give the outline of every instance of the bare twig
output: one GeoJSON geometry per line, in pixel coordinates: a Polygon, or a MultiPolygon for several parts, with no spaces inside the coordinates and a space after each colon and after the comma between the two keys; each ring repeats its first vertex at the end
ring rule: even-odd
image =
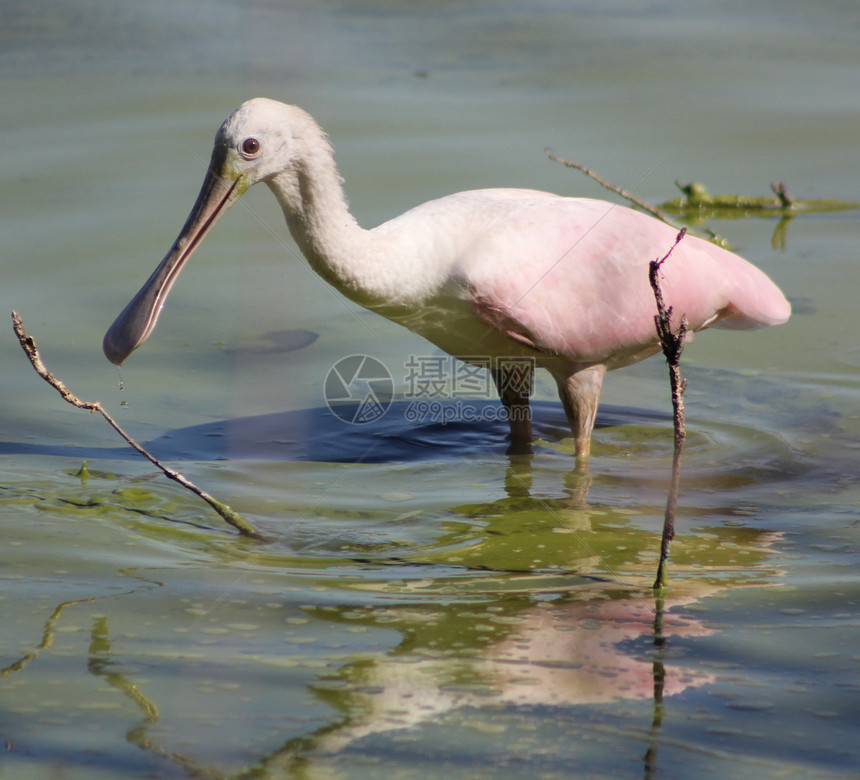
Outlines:
{"type": "Polygon", "coordinates": [[[241,535],[258,540],[264,540],[237,512],[194,484],[179,472],[163,464],[127,434],[99,402],[84,401],[71,392],[65,384],[53,376],[44,365],[35,342],[26,332],[21,319],[17,312],[13,311],[12,316],[14,330],[23,349],[37,373],[49,384],[57,390],[65,401],[79,408],[99,413],[126,442],[163,472],[166,476],[194,493],[211,506],[225,521],[236,529],[241,535]]]}
{"type": "MultiPolygon", "coordinates": [[[[547,150],[544,151],[550,159],[566,166],[580,171],[605,188],[628,201],[638,208],[648,213],[673,228],[680,231],[681,227],[668,217],[665,213],[637,198],[627,191],[606,181],[585,166],[556,156],[547,150]]],[[[728,247],[727,241],[708,227],[701,227],[700,232],[708,241],[724,248],[728,247]]]]}
{"type": "Polygon", "coordinates": [[[659,281],[660,268],[686,234],[686,227],[679,232],[673,245],[663,257],[650,263],[649,268],[649,280],[655,296],[658,313],[655,317],[656,328],[669,368],[673,408],[674,440],[671,484],[667,500],[661,542],[660,555],[656,579],[653,587],[658,590],[665,586],[670,543],[674,537],[675,508],[677,503],[679,487],[681,455],[686,435],[684,396],[687,381],[681,378],[680,360],[688,327],[686,317],[682,315],[677,332],[673,333],[671,324],[672,306],[666,307],[659,281]]]}
{"type": "Polygon", "coordinates": [[[632,203],[639,208],[643,210],[665,223],[677,229],[681,229],[671,221],[665,214],[652,206],[637,198],[627,191],[606,181],[585,166],[556,156],[547,150],[545,152],[550,159],[571,168],[578,170],[594,180],[602,186],[632,203]]]}

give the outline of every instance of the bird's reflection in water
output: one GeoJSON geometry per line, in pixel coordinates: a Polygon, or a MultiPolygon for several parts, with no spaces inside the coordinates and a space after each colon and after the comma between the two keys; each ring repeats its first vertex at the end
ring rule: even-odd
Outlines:
{"type": "MultiPolygon", "coordinates": [[[[679,540],[675,578],[663,602],[649,590],[658,535],[605,506],[589,506],[585,498],[593,477],[571,469],[563,478],[564,490],[547,491],[543,483],[548,476],[528,457],[509,458],[504,480],[505,495],[495,501],[452,507],[450,515],[479,520],[472,527],[480,534],[471,544],[448,551],[444,544],[402,563],[402,577],[392,577],[383,559],[360,578],[341,578],[329,567],[320,575],[332,596],[316,607],[304,607],[309,635],[314,635],[313,623],[334,625],[338,630],[395,631],[400,641],[387,651],[337,655],[309,687],[315,698],[333,708],[330,723],[299,736],[285,726],[284,742],[247,769],[267,777],[326,765],[336,755],[369,737],[422,728],[464,711],[491,727],[500,712],[530,712],[547,707],[564,714],[574,708],[635,701],[649,703],[639,730],[646,777],[656,776],[661,724],[673,697],[712,682],[712,671],[683,661],[683,645],[715,632],[691,606],[709,596],[734,588],[777,581],[781,574],[769,560],[777,533],[718,521],[679,540]],[[696,568],[694,576],[684,576],[686,567],[696,568]],[[543,542],[555,538],[556,550],[543,542]],[[413,563],[421,575],[411,577],[413,563]]],[[[132,700],[141,713],[140,723],[125,732],[128,741],[188,769],[201,768],[194,745],[182,754],[172,751],[157,726],[161,719],[158,697],[122,669],[123,655],[111,645],[109,619],[103,615],[94,623],[87,670],[132,700]]],[[[3,674],[21,673],[38,648],[5,670],[3,674]]],[[[43,645],[48,646],[56,618],[51,618],[43,645]]]]}
{"type": "MultiPolygon", "coordinates": [[[[660,727],[667,698],[714,681],[711,672],[683,665],[674,649],[683,641],[712,634],[714,630],[685,607],[730,588],[754,583],[729,574],[737,557],[759,565],[755,585],[779,579],[779,570],[767,565],[777,533],[720,525],[705,530],[708,541],[689,547],[681,558],[697,570],[695,577],[683,577],[684,563],[665,598],[654,596],[649,586],[659,535],[632,528],[626,530],[627,543],[655,553],[642,565],[628,559],[622,576],[616,578],[573,573],[619,566],[622,559],[606,561],[600,536],[618,536],[615,522],[603,529],[592,517],[585,499],[591,476],[573,470],[566,479],[567,495],[562,499],[541,499],[530,492],[534,476],[529,458],[518,457],[511,459],[505,482],[507,497],[494,504],[459,508],[463,513],[509,518],[512,512],[542,510],[571,531],[587,536],[585,558],[571,561],[568,571],[486,571],[472,580],[430,584],[426,603],[389,607],[369,607],[357,614],[354,605],[337,613],[328,608],[315,612],[320,618],[398,630],[404,639],[389,653],[348,663],[313,687],[316,693],[343,713],[343,720],[318,732],[304,747],[312,753],[331,754],[369,735],[417,727],[463,708],[490,713],[506,707],[568,707],[637,700],[654,702],[648,728],[652,731],[645,759],[647,776],[656,761],[660,727]],[[448,604],[452,587],[461,597],[448,604]]],[[[488,558],[492,559],[493,519],[487,523],[488,558]]]]}
{"type": "MultiPolygon", "coordinates": [[[[514,706],[568,706],[650,698],[654,695],[654,656],[627,650],[624,645],[654,646],[655,603],[642,593],[618,593],[611,598],[594,590],[585,600],[577,597],[527,605],[523,598],[518,612],[504,601],[449,613],[448,609],[385,610],[385,625],[403,626],[407,637],[398,650],[371,663],[363,662],[346,666],[316,689],[330,701],[335,700],[347,716],[339,727],[322,735],[316,747],[325,752],[340,750],[353,741],[372,734],[417,726],[456,709],[514,706]],[[471,624],[457,631],[463,621],[471,624]]],[[[671,696],[713,680],[710,674],[663,663],[660,697],[671,696]]],[[[662,615],[662,641],[710,634],[710,630],[697,619],[668,612],[662,615]]],[[[698,596],[689,594],[668,601],[667,610],[695,601],[698,596]]]]}

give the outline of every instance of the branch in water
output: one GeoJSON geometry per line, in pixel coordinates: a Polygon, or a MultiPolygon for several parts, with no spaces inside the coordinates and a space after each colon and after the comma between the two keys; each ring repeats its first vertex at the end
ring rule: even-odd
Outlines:
{"type": "Polygon", "coordinates": [[[566,166],[580,171],[597,182],[598,184],[627,200],[639,208],[645,211],[661,221],[673,227],[678,228],[678,226],[673,224],[668,217],[657,209],[635,197],[630,193],[623,189],[606,181],[589,169],[582,165],[556,156],[545,149],[545,152],[550,159],[566,166]]]}
{"type": "Polygon", "coordinates": [[[686,317],[682,316],[677,331],[673,333],[671,323],[672,307],[665,304],[659,280],[660,268],[687,233],[685,227],[679,233],[670,249],[662,258],[652,261],[649,265],[649,280],[654,294],[658,312],[655,316],[655,323],[660,342],[669,367],[673,409],[674,439],[671,483],[665,511],[658,568],[654,586],[655,590],[663,588],[667,581],[666,569],[668,562],[670,544],[674,536],[675,511],[679,490],[681,455],[686,435],[684,395],[687,381],[681,377],[680,360],[688,327],[686,317]]]}
{"type": "Polygon", "coordinates": [[[163,464],[127,434],[99,402],[84,401],[71,392],[65,384],[53,376],[44,365],[35,342],[26,332],[18,312],[12,311],[13,328],[21,346],[36,372],[49,384],[58,391],[64,400],[76,407],[100,414],[127,443],[152,463],[168,477],[194,493],[211,506],[227,523],[235,528],[241,535],[258,540],[264,540],[241,515],[194,484],[179,472],[163,464]]]}
{"type": "MultiPolygon", "coordinates": [[[[665,213],[637,198],[627,191],[606,181],[585,166],[556,156],[545,149],[546,155],[552,160],[574,169],[579,170],[605,188],[625,199],[638,208],[648,213],[673,228],[680,230],[680,226],[674,223],[665,213]]],[[[728,247],[726,240],[705,226],[702,231],[707,240],[719,246],[726,248],[728,247]]]]}

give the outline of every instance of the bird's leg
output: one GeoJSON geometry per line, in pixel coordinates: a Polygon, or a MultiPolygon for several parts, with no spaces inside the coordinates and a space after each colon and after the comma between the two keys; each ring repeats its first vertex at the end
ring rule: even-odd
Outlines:
{"type": "Polygon", "coordinates": [[[590,454],[591,436],[597,412],[603,379],[607,368],[602,365],[596,365],[567,376],[556,376],[559,393],[572,432],[575,439],[575,453],[577,458],[587,458],[590,454]]]}
{"type": "Polygon", "coordinates": [[[533,384],[534,366],[527,362],[498,360],[491,373],[503,405],[506,411],[509,424],[512,444],[517,445],[529,444],[532,439],[531,414],[529,402],[533,384]]]}

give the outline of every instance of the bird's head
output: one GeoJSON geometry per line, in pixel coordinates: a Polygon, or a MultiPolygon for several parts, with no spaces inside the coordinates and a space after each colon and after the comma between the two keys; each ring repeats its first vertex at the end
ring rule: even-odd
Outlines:
{"type": "Polygon", "coordinates": [[[294,169],[305,146],[304,139],[315,129],[317,134],[321,133],[309,115],[298,108],[264,98],[255,98],[244,103],[226,119],[218,130],[204,182],[196,201],[178,237],[165,257],[137,294],[115,320],[104,337],[103,350],[110,361],[118,365],[151,334],[169,292],[184,265],[216,222],[245,191],[255,184],[294,169]]]}
{"type": "Polygon", "coordinates": [[[255,98],[244,103],[227,118],[217,132],[209,170],[224,182],[235,182],[237,197],[252,185],[292,170],[307,152],[307,138],[319,137],[322,133],[312,118],[300,108],[265,98],[255,98]]]}

